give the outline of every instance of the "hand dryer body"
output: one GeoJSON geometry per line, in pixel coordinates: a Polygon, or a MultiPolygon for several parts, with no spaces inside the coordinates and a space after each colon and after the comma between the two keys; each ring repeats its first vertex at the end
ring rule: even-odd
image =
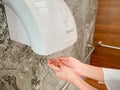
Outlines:
{"type": "Polygon", "coordinates": [[[12,40],[20,42],[27,45],[31,46],[32,50],[36,53],[42,55],[48,55],[64,49],[72,45],[76,42],[77,38],[77,31],[76,26],[73,15],[72,14],[69,8],[64,1],[65,0],[3,0],[5,7],[8,24],[9,29],[10,37],[12,40]]]}

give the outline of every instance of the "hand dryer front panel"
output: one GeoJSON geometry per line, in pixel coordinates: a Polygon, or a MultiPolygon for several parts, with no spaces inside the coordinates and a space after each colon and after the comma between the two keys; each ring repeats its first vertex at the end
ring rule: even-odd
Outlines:
{"type": "Polygon", "coordinates": [[[31,46],[31,47],[35,53],[37,53],[41,55],[46,55],[51,54],[64,49],[72,45],[76,42],[77,38],[77,32],[75,22],[72,14],[68,7],[64,1],[65,0],[4,0],[6,12],[8,23],[10,34],[11,39],[28,45],[31,46]],[[13,33],[15,34],[12,34],[13,33]]]}

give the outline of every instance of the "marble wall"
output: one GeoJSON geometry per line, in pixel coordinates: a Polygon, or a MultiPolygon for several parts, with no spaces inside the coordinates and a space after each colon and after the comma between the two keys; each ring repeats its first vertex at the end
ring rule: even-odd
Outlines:
{"type": "MultiPolygon", "coordinates": [[[[36,54],[32,51],[30,47],[27,46],[11,40],[10,39],[8,29],[9,31],[9,26],[8,28],[7,23],[5,15],[5,10],[1,0],[0,1],[0,90],[76,90],[75,86],[69,85],[66,89],[62,89],[63,87],[66,83],[65,81],[59,80],[56,78],[54,73],[47,65],[47,59],[50,58],[55,58],[55,57],[64,55],[65,56],[72,56],[82,61],[83,61],[89,52],[90,51],[87,45],[90,44],[92,45],[93,39],[94,29],[96,17],[96,13],[98,4],[98,0],[65,0],[68,5],[70,8],[73,14],[77,25],[78,33],[78,39],[76,43],[72,46],[64,50],[48,56],[41,56],[36,54]]],[[[86,63],[89,62],[89,58],[87,62],[86,60],[86,63]]]]}

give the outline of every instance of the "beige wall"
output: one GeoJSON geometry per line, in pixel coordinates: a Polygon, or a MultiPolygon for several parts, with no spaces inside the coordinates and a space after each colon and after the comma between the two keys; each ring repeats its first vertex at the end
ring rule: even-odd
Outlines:
{"type": "MultiPolygon", "coordinates": [[[[89,51],[89,49],[87,46],[87,44],[92,44],[93,39],[94,27],[96,17],[96,13],[98,2],[98,0],[65,0],[70,8],[75,18],[76,24],[77,24],[78,34],[78,40],[75,45],[72,46],[60,52],[47,56],[41,56],[36,54],[32,51],[30,47],[24,45],[17,42],[12,41],[9,39],[9,35],[8,30],[9,30],[7,26],[6,19],[4,11],[3,5],[1,5],[1,0],[0,1],[0,90],[61,90],[61,89],[65,84],[67,82],[60,80],[58,80],[55,76],[53,72],[47,65],[47,60],[49,57],[52,58],[63,55],[72,56],[82,61],[87,55],[89,51]]],[[[70,85],[66,90],[76,90],[75,88],[70,85]]]]}

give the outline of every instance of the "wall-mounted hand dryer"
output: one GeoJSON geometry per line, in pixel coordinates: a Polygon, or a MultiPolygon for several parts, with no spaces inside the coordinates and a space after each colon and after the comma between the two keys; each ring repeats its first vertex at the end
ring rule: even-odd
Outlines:
{"type": "Polygon", "coordinates": [[[76,25],[72,14],[70,10],[64,1],[65,0],[3,0],[3,2],[5,5],[6,14],[7,18],[10,36],[11,39],[22,43],[27,45],[31,46],[32,50],[36,53],[42,55],[46,55],[51,54],[58,51],[62,50],[72,45],[76,42],[77,38],[77,34],[76,25]]]}

